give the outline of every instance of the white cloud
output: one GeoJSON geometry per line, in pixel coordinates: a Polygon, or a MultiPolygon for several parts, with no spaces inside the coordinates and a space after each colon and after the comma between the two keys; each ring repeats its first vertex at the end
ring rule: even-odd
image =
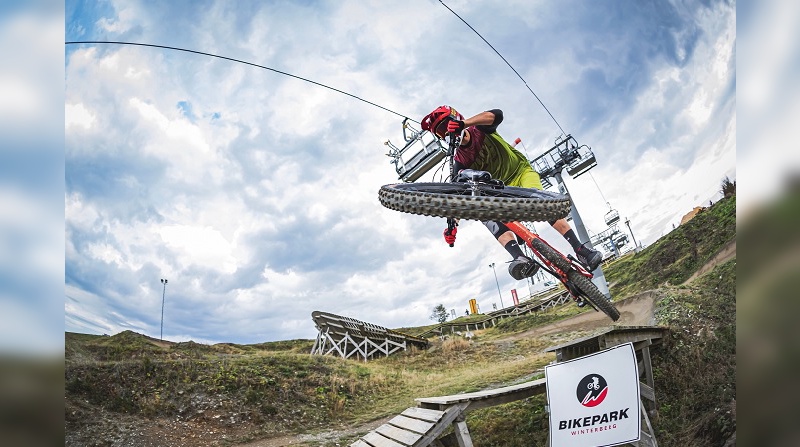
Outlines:
{"type": "Polygon", "coordinates": [[[65,109],[65,127],[69,128],[73,126],[79,126],[87,130],[92,127],[95,121],[95,116],[81,104],[66,104],[65,109]]]}
{"type": "Polygon", "coordinates": [[[222,236],[220,232],[210,227],[200,227],[185,225],[167,225],[155,230],[168,246],[174,250],[180,252],[181,265],[186,266],[196,263],[228,273],[235,271],[237,264],[236,260],[232,255],[232,244],[222,236]]]}

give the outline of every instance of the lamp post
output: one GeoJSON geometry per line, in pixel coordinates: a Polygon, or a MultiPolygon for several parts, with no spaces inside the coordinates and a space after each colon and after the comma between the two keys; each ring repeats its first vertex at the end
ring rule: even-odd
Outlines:
{"type": "Polygon", "coordinates": [[[499,284],[499,282],[497,278],[495,267],[495,263],[494,262],[489,265],[489,266],[493,269],[498,291],[498,294],[500,298],[501,304],[501,309],[504,308],[503,300],[502,299],[502,295],[500,291],[499,284]]]}
{"type": "Polygon", "coordinates": [[[625,222],[629,229],[629,231],[633,239],[634,243],[634,251],[636,254],[636,250],[638,249],[638,243],[637,243],[634,235],[630,226],[630,221],[626,216],[626,220],[625,222]]]}
{"type": "Polygon", "coordinates": [[[161,323],[161,339],[163,342],[163,320],[164,310],[165,290],[166,286],[169,280],[161,278],[161,282],[163,286],[162,295],[162,302],[161,323]]]}

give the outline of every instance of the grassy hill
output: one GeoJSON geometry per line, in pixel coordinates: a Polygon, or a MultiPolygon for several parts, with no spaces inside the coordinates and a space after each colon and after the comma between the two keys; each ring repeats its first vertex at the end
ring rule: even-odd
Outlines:
{"type": "MultiPolygon", "coordinates": [[[[433,339],[431,349],[411,351],[368,362],[309,355],[313,340],[297,340],[245,345],[228,343],[212,345],[164,342],[128,331],[110,337],[67,333],[65,347],[65,393],[66,445],[83,446],[128,445],[219,446],[300,433],[306,434],[304,445],[347,445],[368,429],[365,424],[395,415],[415,403],[413,398],[459,393],[518,383],[542,375],[542,368],[555,358],[543,349],[587,334],[581,330],[539,337],[519,337],[522,332],[589,310],[567,305],[542,314],[508,319],[493,328],[477,332],[472,342],[457,338],[444,341],[433,339]]],[[[626,256],[604,270],[616,300],[655,288],[659,297],[656,321],[673,329],[665,344],[652,351],[659,416],[655,423],[661,446],[721,446],[736,433],[735,258],[686,285],[680,285],[735,236],[735,197],[720,201],[640,253],[626,256]]],[[[469,413],[467,421],[476,446],[546,446],[547,426],[544,396],[469,413]]],[[[400,328],[405,333],[421,333],[427,328],[400,328]]]]}
{"type": "Polygon", "coordinates": [[[735,240],[736,232],[735,197],[722,200],[698,213],[693,219],[661,238],[641,253],[625,256],[603,270],[612,287],[612,292],[615,297],[624,297],[640,291],[652,289],[667,285],[677,285],[683,283],[696,271],[705,264],[721,249],[729,242],[735,240]]]}

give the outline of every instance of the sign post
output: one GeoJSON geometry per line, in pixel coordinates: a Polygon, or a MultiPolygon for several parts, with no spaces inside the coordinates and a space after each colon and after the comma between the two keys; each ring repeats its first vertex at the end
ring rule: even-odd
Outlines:
{"type": "Polygon", "coordinates": [[[639,441],[641,429],[639,377],[635,351],[632,343],[626,343],[581,358],[545,366],[547,397],[550,413],[550,446],[569,447],[606,447],[639,441]]]}

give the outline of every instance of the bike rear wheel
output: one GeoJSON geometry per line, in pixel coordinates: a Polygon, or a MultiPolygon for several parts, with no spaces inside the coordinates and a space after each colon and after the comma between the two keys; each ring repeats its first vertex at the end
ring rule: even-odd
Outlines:
{"type": "Polygon", "coordinates": [[[567,276],[574,286],[580,291],[583,298],[587,300],[597,309],[603,312],[615,322],[620,318],[620,313],[612,303],[606,299],[606,298],[590,280],[575,270],[568,270],[567,276]]]}
{"type": "Polygon", "coordinates": [[[604,313],[616,322],[620,317],[620,313],[612,303],[602,294],[594,283],[589,279],[573,268],[569,261],[540,239],[534,239],[531,243],[532,247],[559,269],[567,273],[567,278],[578,291],[581,296],[592,304],[594,308],[604,313]]]}
{"type": "Polygon", "coordinates": [[[407,213],[439,217],[485,221],[489,220],[506,221],[549,221],[564,218],[569,212],[571,204],[567,196],[547,191],[507,186],[499,188],[493,185],[473,185],[478,189],[477,194],[473,195],[473,186],[466,183],[401,183],[382,186],[379,191],[379,199],[382,205],[390,209],[407,213]]]}

